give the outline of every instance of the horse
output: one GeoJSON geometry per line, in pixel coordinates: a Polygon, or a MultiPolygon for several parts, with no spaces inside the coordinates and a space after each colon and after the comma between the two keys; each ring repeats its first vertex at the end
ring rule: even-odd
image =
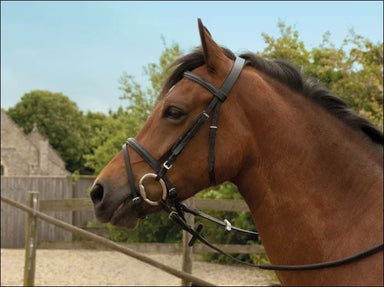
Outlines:
{"type": "MultiPolygon", "coordinates": [[[[291,265],[327,262],[347,257],[383,242],[383,134],[371,122],[352,111],[343,100],[335,96],[316,79],[305,78],[295,66],[285,61],[265,59],[253,53],[245,53],[237,57],[228,49],[219,46],[199,18],[198,25],[202,46],[176,60],[173,71],[165,83],[152,113],[134,139],[129,139],[122,149],[104,168],[95,180],[90,194],[98,220],[133,229],[145,215],[165,209],[172,215],[176,213],[169,202],[185,200],[208,186],[228,181],[236,184],[252,215],[256,227],[261,237],[266,253],[272,264],[291,265]]],[[[310,270],[275,271],[282,285],[383,285],[383,255],[382,246],[380,250],[362,259],[335,267],[310,270]]]]}

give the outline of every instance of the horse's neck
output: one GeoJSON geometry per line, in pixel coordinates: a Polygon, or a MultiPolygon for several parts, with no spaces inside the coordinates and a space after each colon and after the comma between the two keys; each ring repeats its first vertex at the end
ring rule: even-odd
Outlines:
{"type": "MultiPolygon", "coordinates": [[[[247,108],[259,110],[255,114],[266,113],[264,120],[254,119],[254,145],[250,145],[249,157],[239,174],[236,182],[251,211],[269,258],[276,264],[306,264],[327,261],[347,256],[382,242],[382,218],[383,214],[382,191],[382,150],[373,148],[368,140],[338,120],[320,107],[311,102],[301,103],[303,108],[296,102],[294,109],[288,110],[290,103],[285,103],[277,108],[272,108],[273,98],[269,100],[269,107],[258,107],[254,104],[248,103],[247,108]]],[[[300,96],[293,96],[293,101],[309,101],[300,96]]]]}

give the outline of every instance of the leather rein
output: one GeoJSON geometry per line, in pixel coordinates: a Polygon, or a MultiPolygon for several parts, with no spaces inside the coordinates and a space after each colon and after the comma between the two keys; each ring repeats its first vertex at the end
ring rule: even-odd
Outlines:
{"type": "Polygon", "coordinates": [[[196,229],[195,229],[186,222],[184,215],[185,212],[204,218],[224,227],[227,232],[233,230],[251,235],[258,236],[257,232],[249,231],[235,227],[227,220],[222,221],[202,212],[198,210],[187,206],[182,203],[177,194],[176,189],[169,180],[166,174],[167,172],[188,143],[195,135],[208,118],[212,116],[212,122],[210,126],[209,140],[208,163],[209,177],[211,186],[216,185],[216,181],[214,167],[214,150],[218,117],[221,105],[226,99],[230,91],[239,77],[245,63],[244,59],[237,57],[231,71],[220,88],[215,87],[215,86],[199,76],[189,71],[184,72],[184,77],[199,84],[212,93],[214,96],[207,108],[197,117],[195,121],[185,133],[172,145],[170,149],[157,160],[152,157],[134,138],[128,138],[127,142],[122,146],[130,188],[134,196],[132,202],[139,218],[145,217],[143,209],[143,201],[154,206],[160,206],[164,211],[168,213],[170,219],[177,224],[184,230],[190,233],[193,236],[188,244],[191,248],[197,239],[214,250],[227,256],[239,263],[258,268],[270,270],[291,271],[311,270],[334,267],[338,266],[362,259],[383,250],[383,243],[377,245],[371,248],[339,260],[321,263],[302,265],[284,265],[254,264],[242,261],[223,251],[206,240],[200,233],[203,227],[200,223],[196,229]],[[139,180],[139,188],[136,187],[128,153],[127,146],[133,148],[149,165],[156,173],[147,173],[139,180]],[[153,178],[162,186],[162,197],[157,201],[153,201],[148,198],[145,190],[144,181],[147,178],[153,178]]]}

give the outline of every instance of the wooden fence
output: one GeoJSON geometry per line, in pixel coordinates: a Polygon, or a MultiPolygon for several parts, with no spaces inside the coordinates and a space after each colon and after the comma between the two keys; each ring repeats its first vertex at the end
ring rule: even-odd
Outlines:
{"type": "Polygon", "coordinates": [[[190,274],[186,272],[175,269],[133,250],[120,245],[107,239],[89,232],[43,213],[38,210],[39,205],[38,200],[39,196],[39,192],[30,192],[28,195],[27,206],[19,203],[3,196],[1,196],[1,200],[11,206],[15,207],[28,213],[27,218],[28,224],[26,230],[26,249],[24,273],[24,286],[34,286],[34,281],[37,239],[37,218],[63,229],[71,232],[85,239],[94,241],[95,243],[100,244],[111,249],[122,253],[153,266],[182,279],[182,285],[190,285],[190,283],[199,286],[215,286],[213,284],[190,274]]]}
{"type": "MultiPolygon", "coordinates": [[[[13,177],[1,176],[1,194],[8,198],[24,204],[26,203],[28,190],[35,190],[40,192],[40,205],[39,210],[75,226],[84,227],[86,222],[95,220],[92,202],[89,198],[88,194],[88,190],[95,178],[94,176],[81,176],[76,182],[70,177],[13,177]]],[[[25,214],[21,211],[5,204],[1,208],[1,248],[24,248],[25,244],[25,214]]],[[[73,237],[72,234],[49,224],[45,222],[40,222],[38,235],[39,241],[39,248],[89,248],[93,247],[92,243],[72,241],[73,237]]],[[[250,211],[244,201],[240,200],[193,199],[189,204],[194,204],[198,209],[205,210],[240,211],[250,211]]],[[[193,250],[185,247],[181,244],[150,243],[150,244],[141,243],[132,245],[126,244],[125,246],[134,246],[135,250],[154,250],[161,253],[177,253],[182,252],[205,253],[210,251],[207,247],[199,244],[193,245],[193,250]]],[[[251,245],[226,245],[217,245],[226,252],[237,253],[256,253],[263,252],[263,247],[257,244],[251,245]]],[[[183,232],[184,244],[187,242],[189,234],[183,232]]],[[[191,223],[192,217],[186,217],[191,223]]],[[[192,254],[185,254],[186,258],[192,254]]],[[[219,226],[216,228],[223,228],[219,226]]]]}
{"type": "MultiPolygon", "coordinates": [[[[74,181],[71,176],[67,177],[40,177],[42,176],[15,177],[1,176],[1,194],[8,198],[24,204],[26,204],[27,192],[31,190],[37,190],[40,194],[40,200],[69,200],[73,198],[86,198],[88,189],[94,181],[94,177],[86,176],[81,176],[79,180],[74,181]]],[[[19,210],[6,205],[1,205],[1,248],[23,248],[25,244],[25,238],[24,234],[25,226],[25,214],[19,210]]],[[[56,218],[64,221],[76,226],[83,226],[88,221],[94,220],[94,212],[89,208],[86,210],[81,210],[69,212],[64,212],[52,209],[47,213],[56,218]]],[[[43,221],[39,227],[39,234],[40,242],[72,241],[73,237],[71,233],[66,232],[51,225],[43,221]]]]}
{"type": "MultiPolygon", "coordinates": [[[[53,199],[39,200],[40,192],[28,192],[27,204],[30,208],[23,206],[17,202],[13,202],[8,198],[2,196],[2,200],[20,209],[28,212],[27,223],[25,230],[25,246],[26,252],[24,276],[24,285],[27,286],[33,285],[34,279],[35,255],[38,244],[38,239],[37,216],[45,221],[78,235],[83,238],[94,241],[97,245],[101,245],[107,248],[111,248],[153,265],[165,271],[181,278],[183,286],[189,285],[192,282],[200,284],[204,281],[185,275],[192,272],[192,252],[199,253],[212,252],[212,250],[205,246],[200,244],[195,244],[193,249],[188,247],[188,243],[191,235],[183,231],[183,241],[181,250],[183,254],[182,271],[172,270],[162,264],[135,252],[144,249],[154,248],[155,244],[136,244],[136,246],[126,246],[114,243],[102,237],[83,230],[77,227],[49,216],[45,213],[54,212],[62,212],[85,211],[93,210],[93,204],[89,198],[53,199]]],[[[233,211],[249,211],[246,205],[243,201],[231,200],[204,200],[191,198],[187,204],[202,209],[233,211]]],[[[229,253],[259,253],[264,251],[262,246],[255,244],[253,245],[216,245],[220,248],[229,253]]],[[[180,244],[157,244],[157,249],[164,247],[169,248],[172,246],[180,251],[180,244]]],[[[188,215],[187,220],[193,226],[193,216],[188,215]]],[[[89,240],[87,244],[89,248],[89,240]]]]}
{"type": "MultiPolygon", "coordinates": [[[[1,194],[11,199],[24,204],[26,203],[28,190],[35,190],[40,191],[40,200],[57,199],[67,199],[72,198],[72,177],[9,177],[1,176],[1,194]]],[[[1,206],[1,248],[23,248],[25,244],[25,214],[19,210],[5,204],[1,206]]],[[[39,232],[38,237],[43,241],[72,241],[72,234],[56,228],[43,221],[39,228],[39,232]]],[[[66,213],[53,211],[48,213],[56,218],[72,224],[72,213],[66,213]]]]}

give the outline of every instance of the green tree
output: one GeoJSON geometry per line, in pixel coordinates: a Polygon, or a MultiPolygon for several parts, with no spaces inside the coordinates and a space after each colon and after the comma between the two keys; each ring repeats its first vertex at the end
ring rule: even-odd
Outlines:
{"type": "Polygon", "coordinates": [[[298,66],[302,67],[307,65],[309,60],[310,54],[305,47],[304,43],[299,40],[299,32],[295,30],[290,26],[287,27],[282,21],[278,21],[278,26],[280,30],[280,37],[274,38],[265,33],[262,33],[262,37],[264,38],[264,41],[267,45],[262,53],[262,57],[271,58],[285,60],[292,62],[298,66]]]}
{"type": "MultiPolygon", "coordinates": [[[[115,112],[109,111],[108,117],[106,115],[99,124],[94,122],[94,129],[91,140],[92,151],[84,156],[86,160],[85,165],[87,167],[94,170],[97,175],[105,166],[121,149],[122,144],[124,143],[128,136],[132,136],[132,131],[128,122],[129,114],[121,107],[115,112]]],[[[95,120],[94,115],[89,114],[89,116],[95,120]]],[[[97,122],[102,118],[96,118],[97,122]]]]}
{"type": "Polygon", "coordinates": [[[334,81],[330,87],[335,94],[345,99],[351,106],[355,110],[375,123],[379,127],[383,130],[383,44],[374,44],[362,36],[356,34],[352,29],[344,41],[343,46],[350,46],[349,51],[346,58],[341,60],[339,71],[342,75],[338,81],[334,81]]]}
{"type": "Polygon", "coordinates": [[[334,94],[346,100],[350,107],[357,112],[371,120],[381,129],[383,129],[383,43],[375,44],[362,36],[355,33],[352,28],[339,48],[329,41],[330,36],[330,32],[326,32],[323,36],[322,42],[320,46],[311,50],[306,49],[304,43],[299,40],[299,32],[279,21],[280,37],[274,38],[264,33],[262,34],[267,45],[261,55],[268,58],[288,60],[302,68],[304,75],[320,79],[334,94]]]}
{"type": "Polygon", "coordinates": [[[61,93],[53,93],[49,91],[35,90],[24,95],[21,100],[13,108],[9,108],[8,113],[17,124],[23,128],[25,133],[31,132],[34,123],[36,123],[40,133],[49,139],[49,143],[55,148],[66,163],[66,168],[73,173],[76,169],[83,173],[84,158],[82,156],[90,151],[89,141],[90,135],[90,128],[84,120],[83,112],[78,109],[77,105],[66,96],[61,93]]]}

